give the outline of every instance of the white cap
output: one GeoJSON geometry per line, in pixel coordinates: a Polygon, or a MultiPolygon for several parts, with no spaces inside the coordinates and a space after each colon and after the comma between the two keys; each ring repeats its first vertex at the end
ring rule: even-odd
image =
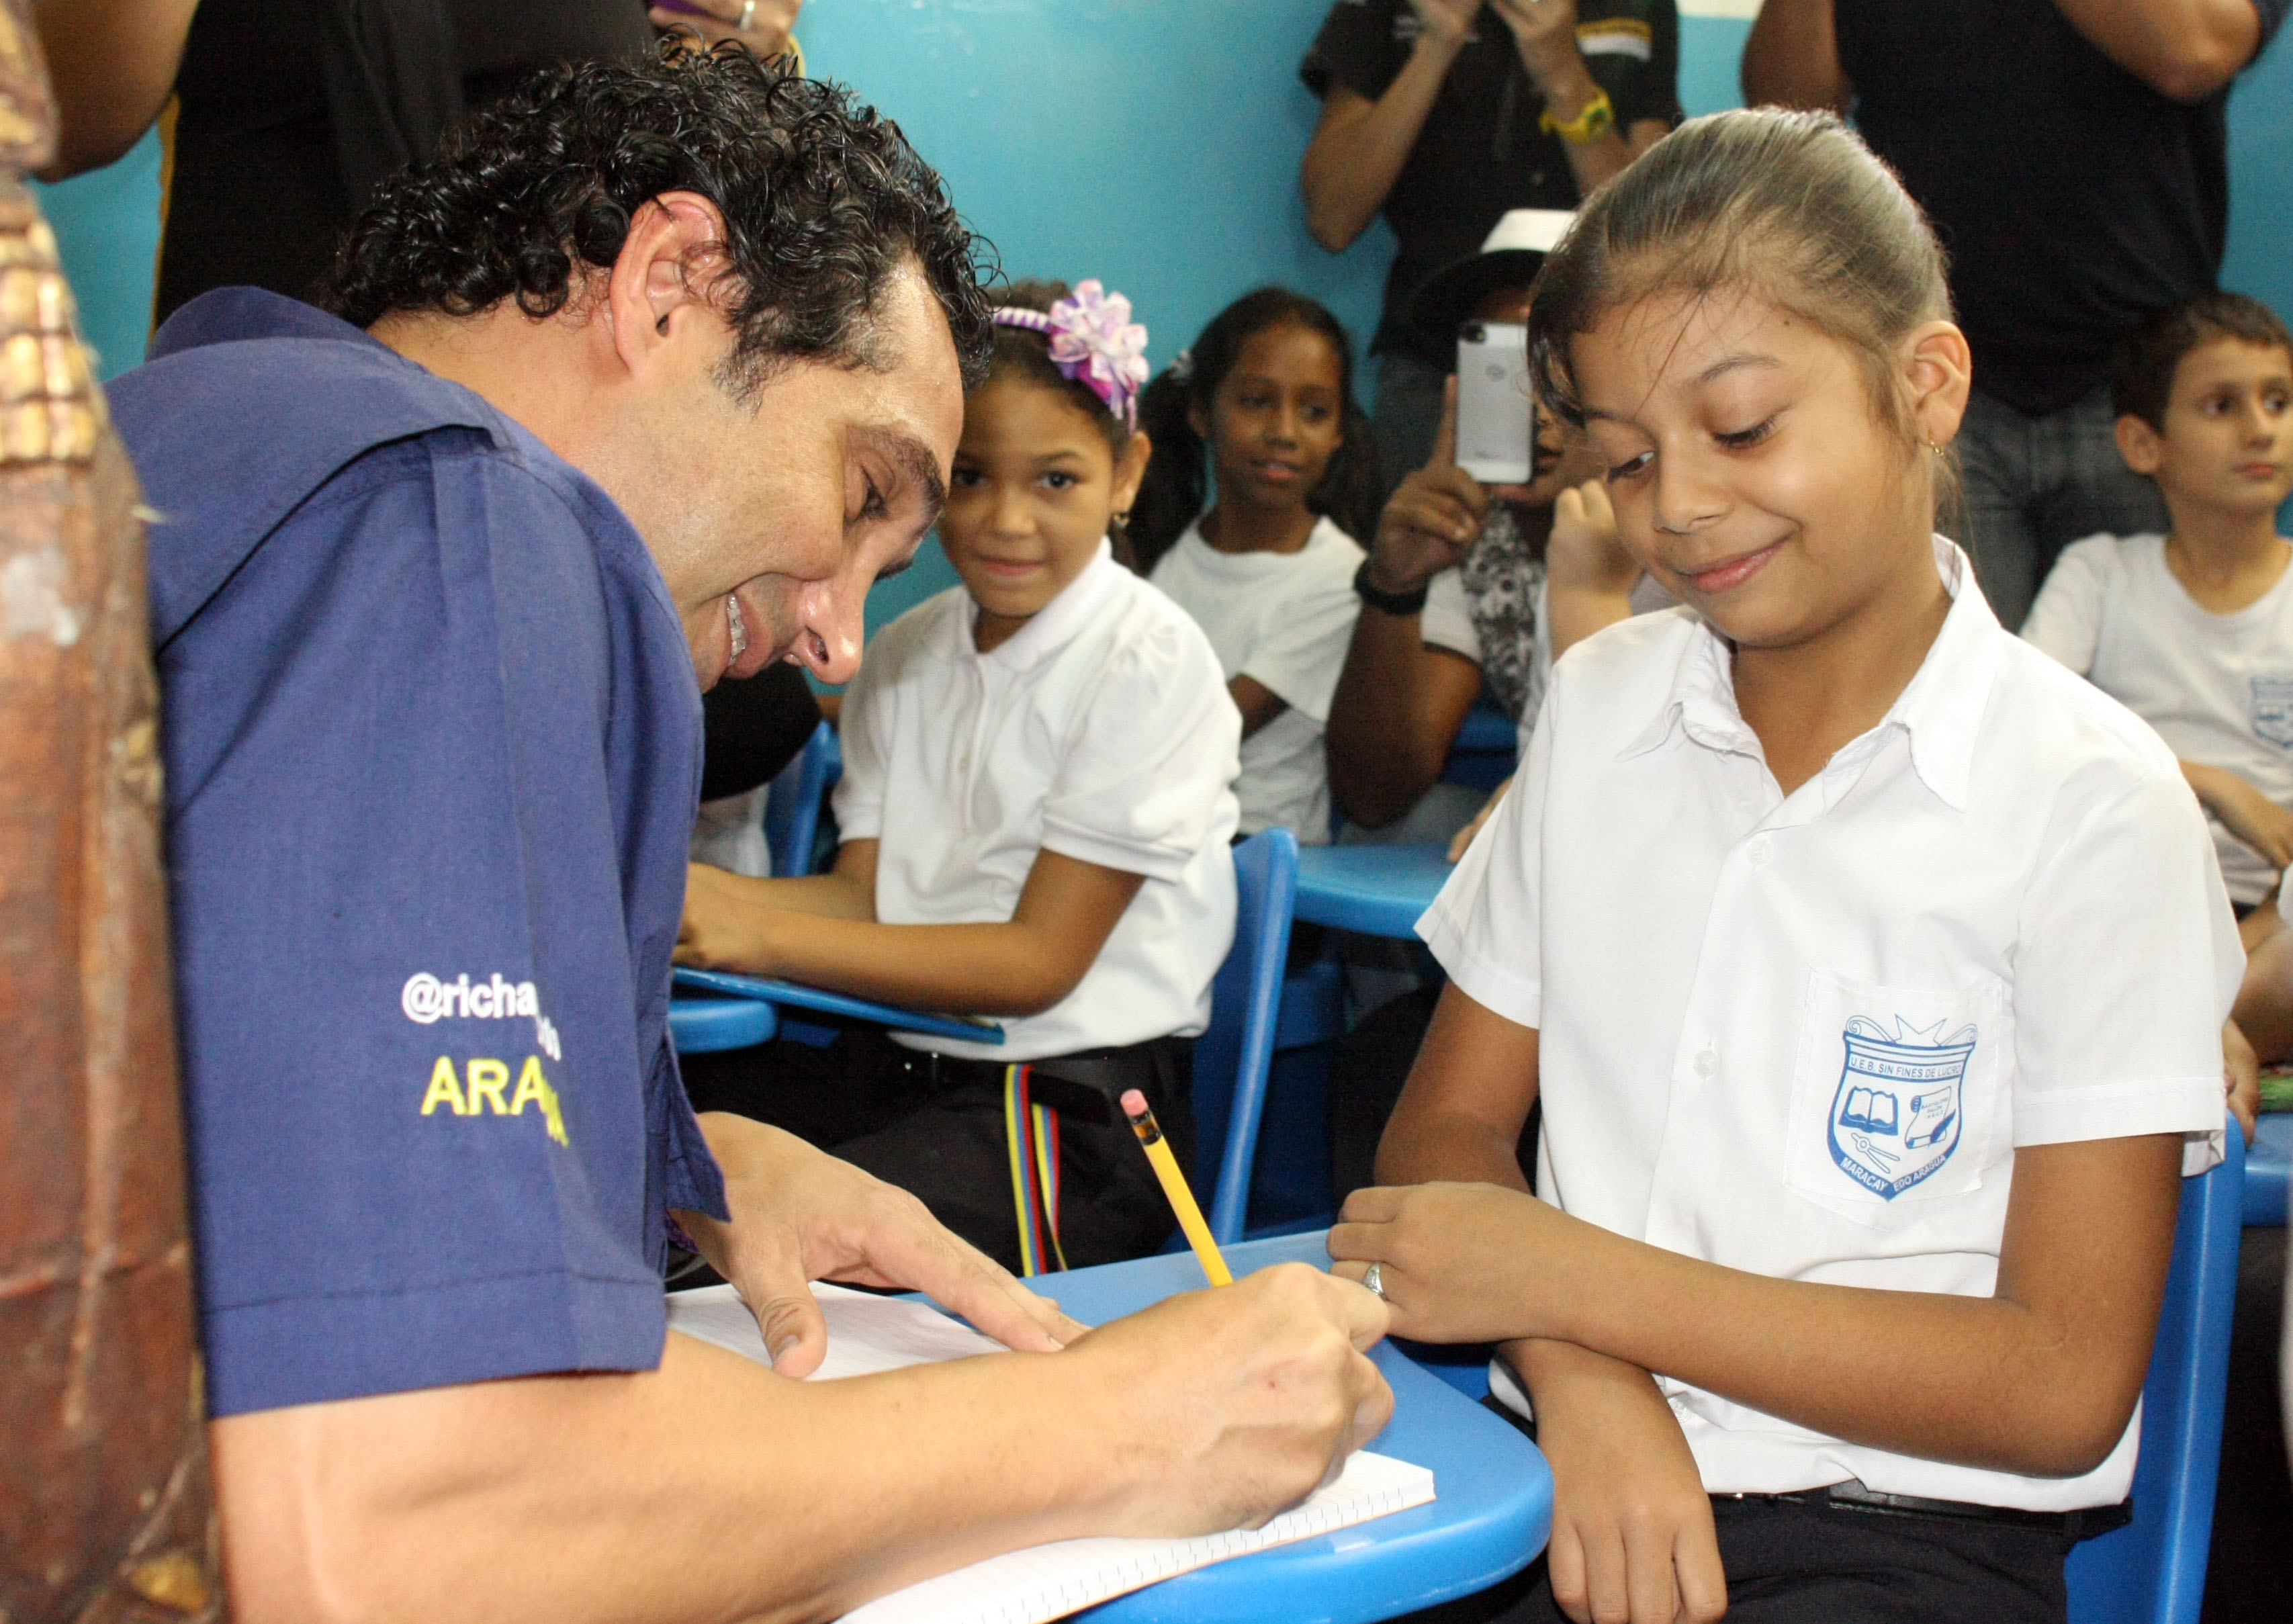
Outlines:
{"type": "Polygon", "coordinates": [[[1575,211],[1527,208],[1510,211],[1503,215],[1481,246],[1482,254],[1509,251],[1550,252],[1560,241],[1575,220],[1575,211]]]}

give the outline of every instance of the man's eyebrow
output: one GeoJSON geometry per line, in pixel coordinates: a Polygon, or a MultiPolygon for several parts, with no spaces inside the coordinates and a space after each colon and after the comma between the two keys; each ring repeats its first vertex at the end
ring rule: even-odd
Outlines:
{"type": "Polygon", "coordinates": [[[889,452],[920,494],[923,510],[923,529],[928,529],[936,524],[946,505],[947,489],[935,456],[918,438],[895,431],[889,435],[889,452]]]}

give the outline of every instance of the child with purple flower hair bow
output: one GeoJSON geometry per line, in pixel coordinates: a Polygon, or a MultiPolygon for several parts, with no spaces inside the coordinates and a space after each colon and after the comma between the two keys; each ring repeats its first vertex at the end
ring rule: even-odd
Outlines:
{"type": "Polygon", "coordinates": [[[1049,358],[1063,374],[1088,386],[1130,430],[1137,427],[1137,399],[1150,378],[1146,357],[1147,329],[1131,321],[1131,302],[1121,292],[1108,293],[1096,278],[1079,282],[1072,294],[1053,303],[1048,313],[1008,306],[994,311],[995,323],[1041,332],[1049,338],[1049,358]]]}

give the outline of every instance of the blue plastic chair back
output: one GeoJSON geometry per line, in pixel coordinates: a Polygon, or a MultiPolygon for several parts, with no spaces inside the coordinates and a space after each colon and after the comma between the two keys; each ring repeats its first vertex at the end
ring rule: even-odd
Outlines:
{"type": "Polygon", "coordinates": [[[840,745],[834,726],[823,719],[801,751],[771,782],[763,821],[774,876],[785,877],[810,874],[823,801],[841,775],[840,745]]]}
{"type": "Polygon", "coordinates": [[[1193,1099],[1196,1122],[1195,1179],[1211,1192],[1211,1230],[1222,1246],[1242,1239],[1289,944],[1296,882],[1298,845],[1293,832],[1278,827],[1253,836],[1233,849],[1239,901],[1234,945],[1214,979],[1211,1025],[1195,1044],[1193,1099]]]}
{"type": "Polygon", "coordinates": [[[2244,1150],[2240,1127],[2229,1123],[2226,1160],[2209,1173],[2184,1181],[2171,1267],[2143,1394],[2139,1456],[2133,1489],[2133,1522],[2075,1547],[2067,1566],[2071,1624],[2197,1624],[2201,1610],[2216,1485],[2240,1243],[2244,1150]]]}
{"type": "Polygon", "coordinates": [[[1441,774],[1442,781],[1487,792],[1515,771],[1518,727],[1499,710],[1479,706],[1468,712],[1453,743],[1441,774]]]}

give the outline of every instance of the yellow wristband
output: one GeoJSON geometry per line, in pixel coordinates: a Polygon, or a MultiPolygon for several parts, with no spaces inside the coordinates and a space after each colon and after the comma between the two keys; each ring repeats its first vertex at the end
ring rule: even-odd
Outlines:
{"type": "Polygon", "coordinates": [[[1555,120],[1548,108],[1540,117],[1542,129],[1556,133],[1570,144],[1584,145],[1597,142],[1610,134],[1616,124],[1613,104],[1605,90],[1596,86],[1593,95],[1574,119],[1565,123],[1555,120]]]}

